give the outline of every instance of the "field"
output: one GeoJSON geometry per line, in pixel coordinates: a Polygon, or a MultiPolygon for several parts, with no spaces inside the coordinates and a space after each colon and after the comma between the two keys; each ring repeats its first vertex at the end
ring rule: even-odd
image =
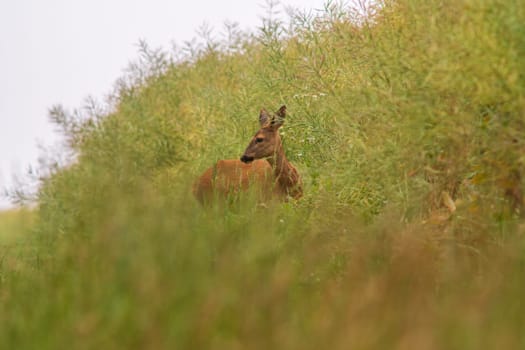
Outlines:
{"type": "Polygon", "coordinates": [[[525,6],[516,0],[399,0],[368,4],[368,16],[348,5],[327,4],[323,13],[277,13],[278,8],[268,8],[256,33],[242,33],[232,24],[217,34],[202,27],[200,39],[169,51],[153,49],[143,42],[137,60],[117,83],[110,101],[94,101],[74,112],[55,105],[49,115],[67,139],[69,162],[48,161],[33,210],[0,213],[0,348],[11,349],[208,349],[525,349],[525,198],[525,6]],[[240,197],[238,203],[202,208],[190,192],[195,178],[218,159],[239,158],[256,130],[260,108],[275,110],[285,103],[289,113],[281,132],[286,154],[304,178],[304,196],[300,200],[259,206],[252,196],[240,197]]]}
{"type": "Polygon", "coordinates": [[[26,238],[31,234],[30,232],[32,227],[35,215],[32,211],[24,210],[8,210],[4,211],[0,211],[0,244],[5,245],[10,245],[16,243],[19,239],[26,238]]]}

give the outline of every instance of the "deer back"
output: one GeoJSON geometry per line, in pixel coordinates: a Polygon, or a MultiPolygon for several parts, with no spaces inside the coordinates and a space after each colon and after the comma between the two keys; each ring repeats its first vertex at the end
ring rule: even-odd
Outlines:
{"type": "Polygon", "coordinates": [[[197,199],[202,203],[211,202],[215,196],[224,198],[247,190],[252,187],[264,198],[270,198],[274,190],[274,181],[272,168],[266,160],[256,160],[248,164],[236,159],[229,159],[227,160],[220,160],[213,166],[204,171],[194,184],[193,191],[197,199]]]}

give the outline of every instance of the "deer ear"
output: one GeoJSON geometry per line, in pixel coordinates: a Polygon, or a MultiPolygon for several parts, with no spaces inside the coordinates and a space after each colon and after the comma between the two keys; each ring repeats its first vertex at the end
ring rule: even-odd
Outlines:
{"type": "Polygon", "coordinates": [[[286,115],[286,106],[284,105],[279,108],[279,109],[276,113],[276,114],[279,118],[284,119],[286,115]]]}
{"type": "Polygon", "coordinates": [[[274,114],[276,115],[272,118],[271,123],[272,127],[276,129],[282,126],[284,122],[286,115],[286,106],[284,105],[279,108],[279,110],[274,114]]]}
{"type": "Polygon", "coordinates": [[[270,124],[272,118],[271,118],[269,114],[265,109],[261,109],[259,117],[259,122],[261,127],[264,127],[270,124]]]}

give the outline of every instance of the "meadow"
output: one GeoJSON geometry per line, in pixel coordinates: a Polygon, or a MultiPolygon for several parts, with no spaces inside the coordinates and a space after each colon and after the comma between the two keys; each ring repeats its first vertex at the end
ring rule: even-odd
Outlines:
{"type": "Polygon", "coordinates": [[[386,0],[362,5],[367,11],[329,1],[322,12],[283,11],[280,6],[269,6],[256,33],[244,33],[231,23],[218,32],[202,27],[198,39],[168,51],[141,44],[138,58],[116,84],[109,101],[93,101],[73,112],[57,105],[50,109],[50,118],[62,132],[68,148],[45,165],[34,209],[0,213],[0,348],[11,349],[208,349],[525,349],[525,203],[523,198],[525,157],[525,5],[515,0],[386,0]],[[240,198],[240,205],[201,207],[190,192],[195,178],[218,159],[239,158],[256,130],[259,109],[275,110],[285,103],[289,114],[281,131],[286,155],[304,178],[304,196],[299,200],[259,207],[251,197],[240,198]]]}

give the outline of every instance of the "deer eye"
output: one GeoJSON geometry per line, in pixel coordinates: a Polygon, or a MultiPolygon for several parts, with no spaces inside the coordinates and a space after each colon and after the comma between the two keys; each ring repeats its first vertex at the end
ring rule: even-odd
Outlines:
{"type": "Polygon", "coordinates": [[[257,137],[256,139],[256,143],[259,143],[264,141],[264,139],[260,137],[257,137]]]}

